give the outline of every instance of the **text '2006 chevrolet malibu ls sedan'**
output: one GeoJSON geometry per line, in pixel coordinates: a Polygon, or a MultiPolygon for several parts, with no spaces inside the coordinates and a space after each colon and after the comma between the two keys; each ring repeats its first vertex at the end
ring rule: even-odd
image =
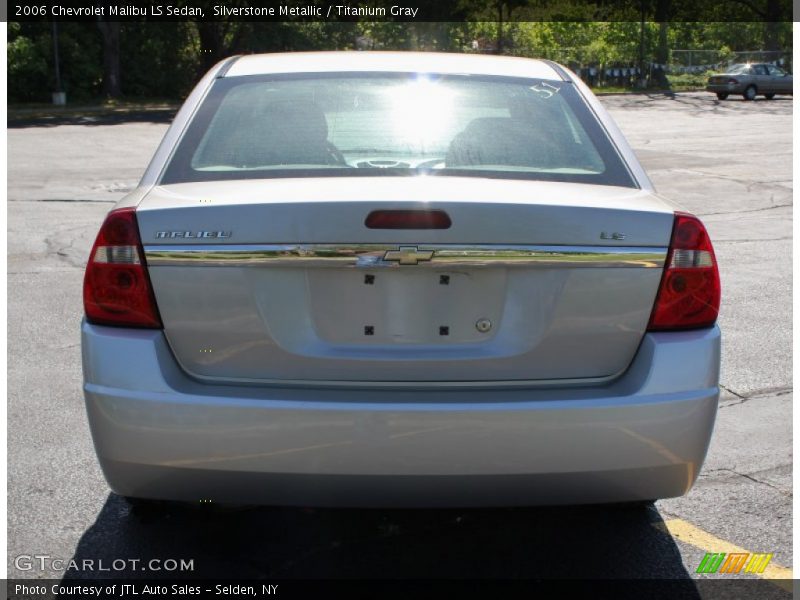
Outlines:
{"type": "Polygon", "coordinates": [[[469,506],[642,501],[685,494],[694,483],[707,451],[717,411],[720,337],[716,324],[721,289],[713,248],[701,221],[660,199],[617,127],[587,87],[568,70],[547,61],[467,55],[355,52],[259,55],[231,58],[212,69],[190,95],[165,136],[139,186],[109,213],[92,249],[85,277],[82,344],[87,412],[100,465],[113,491],[130,498],[298,505],[469,506]]]}

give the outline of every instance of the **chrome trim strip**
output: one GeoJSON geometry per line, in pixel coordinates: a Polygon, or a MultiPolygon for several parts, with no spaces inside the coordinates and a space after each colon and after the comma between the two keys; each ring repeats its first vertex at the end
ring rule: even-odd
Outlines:
{"type": "Polygon", "coordinates": [[[667,254],[667,247],[558,246],[534,245],[376,244],[283,244],[261,245],[155,245],[145,247],[146,260],[150,266],[257,267],[295,267],[304,268],[319,267],[400,268],[399,262],[384,259],[387,252],[397,253],[400,248],[414,248],[421,253],[433,252],[431,260],[421,260],[415,265],[402,265],[403,268],[499,267],[626,268],[662,268],[667,254]]]}
{"type": "Polygon", "coordinates": [[[405,389],[430,391],[435,390],[454,390],[466,388],[470,390],[497,390],[518,388],[535,389],[591,388],[609,384],[622,375],[626,369],[608,376],[589,378],[578,378],[527,380],[512,380],[418,381],[379,381],[273,379],[239,378],[206,376],[197,374],[187,369],[180,363],[186,375],[202,383],[213,385],[268,385],[291,388],[360,389],[405,389]]]}

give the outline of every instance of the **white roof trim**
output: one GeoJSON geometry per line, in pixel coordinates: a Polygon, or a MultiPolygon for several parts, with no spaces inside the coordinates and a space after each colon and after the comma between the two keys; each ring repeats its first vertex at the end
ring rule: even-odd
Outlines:
{"type": "Polygon", "coordinates": [[[554,68],[543,61],[523,58],[468,54],[454,54],[427,52],[379,52],[341,51],[337,52],[309,52],[262,54],[241,56],[232,64],[225,77],[267,74],[327,72],[414,72],[427,73],[489,75],[543,79],[558,81],[562,79],[554,68]]]}

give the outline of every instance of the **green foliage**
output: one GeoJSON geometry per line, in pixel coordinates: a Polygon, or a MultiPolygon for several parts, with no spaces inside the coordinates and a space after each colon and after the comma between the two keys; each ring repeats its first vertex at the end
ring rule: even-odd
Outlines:
{"type": "Polygon", "coordinates": [[[134,24],[123,24],[120,36],[120,52],[123,63],[121,78],[122,86],[125,96],[141,97],[177,98],[185,95],[196,80],[198,57],[194,27],[185,22],[164,22],[150,24],[146,27],[141,27],[134,24]],[[124,60],[134,56],[137,60],[124,60]]]}
{"type": "Polygon", "coordinates": [[[8,23],[8,90],[9,100],[24,101],[44,100],[44,97],[37,97],[34,90],[47,90],[50,83],[51,76],[49,66],[45,57],[48,50],[47,46],[43,47],[42,40],[32,36],[23,35],[21,23],[8,23]]]}
{"type": "MultiPolygon", "coordinates": [[[[50,95],[56,88],[53,52],[52,24],[48,23],[9,23],[8,32],[8,99],[12,102],[50,102],[50,95]]],[[[95,28],[92,24],[64,23],[58,25],[62,88],[74,99],[88,98],[97,95],[102,78],[102,59],[99,39],[94,38],[95,28]]]]}
{"type": "Polygon", "coordinates": [[[689,73],[669,74],[667,77],[670,88],[674,91],[701,90],[704,89],[708,78],[711,72],[697,74],[689,73]]]}
{"type": "MultiPolygon", "coordinates": [[[[123,23],[120,29],[120,80],[124,99],[147,98],[179,99],[185,96],[202,73],[219,60],[236,53],[324,50],[418,50],[464,52],[500,52],[511,55],[549,58],[575,68],[586,66],[637,66],[640,58],[641,30],[638,0],[618,2],[598,1],[591,16],[615,20],[575,22],[587,16],[584,0],[542,0],[534,3],[523,0],[462,0],[461,12],[471,18],[461,22],[287,22],[267,23],[243,21],[156,23],[123,23]]],[[[792,23],[733,22],[669,22],[664,28],[651,20],[644,25],[644,59],[647,64],[668,49],[699,49],[693,65],[730,60],[737,51],[768,49],[771,45],[790,52],[792,44],[792,23]]],[[[8,23],[8,97],[10,102],[48,102],[55,85],[52,24],[48,23],[8,23]]],[[[62,83],[70,101],[92,100],[101,97],[103,73],[103,42],[97,23],[59,23],[59,46],[62,83]]],[[[693,85],[692,77],[675,74],[668,77],[674,85],[693,85]]],[[[685,10],[691,0],[671,0],[670,7],[685,10]]],[[[756,8],[773,0],[751,0],[756,8]]],[[[673,52],[673,61],[686,56],[673,52]]]]}

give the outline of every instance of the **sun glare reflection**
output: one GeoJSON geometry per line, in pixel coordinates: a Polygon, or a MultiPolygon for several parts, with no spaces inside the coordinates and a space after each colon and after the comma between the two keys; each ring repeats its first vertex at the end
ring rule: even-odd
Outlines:
{"type": "Polygon", "coordinates": [[[392,127],[397,138],[410,145],[419,147],[422,152],[426,151],[430,145],[441,141],[442,135],[452,124],[456,93],[444,85],[422,77],[411,82],[391,88],[387,91],[392,105],[392,127]]]}

